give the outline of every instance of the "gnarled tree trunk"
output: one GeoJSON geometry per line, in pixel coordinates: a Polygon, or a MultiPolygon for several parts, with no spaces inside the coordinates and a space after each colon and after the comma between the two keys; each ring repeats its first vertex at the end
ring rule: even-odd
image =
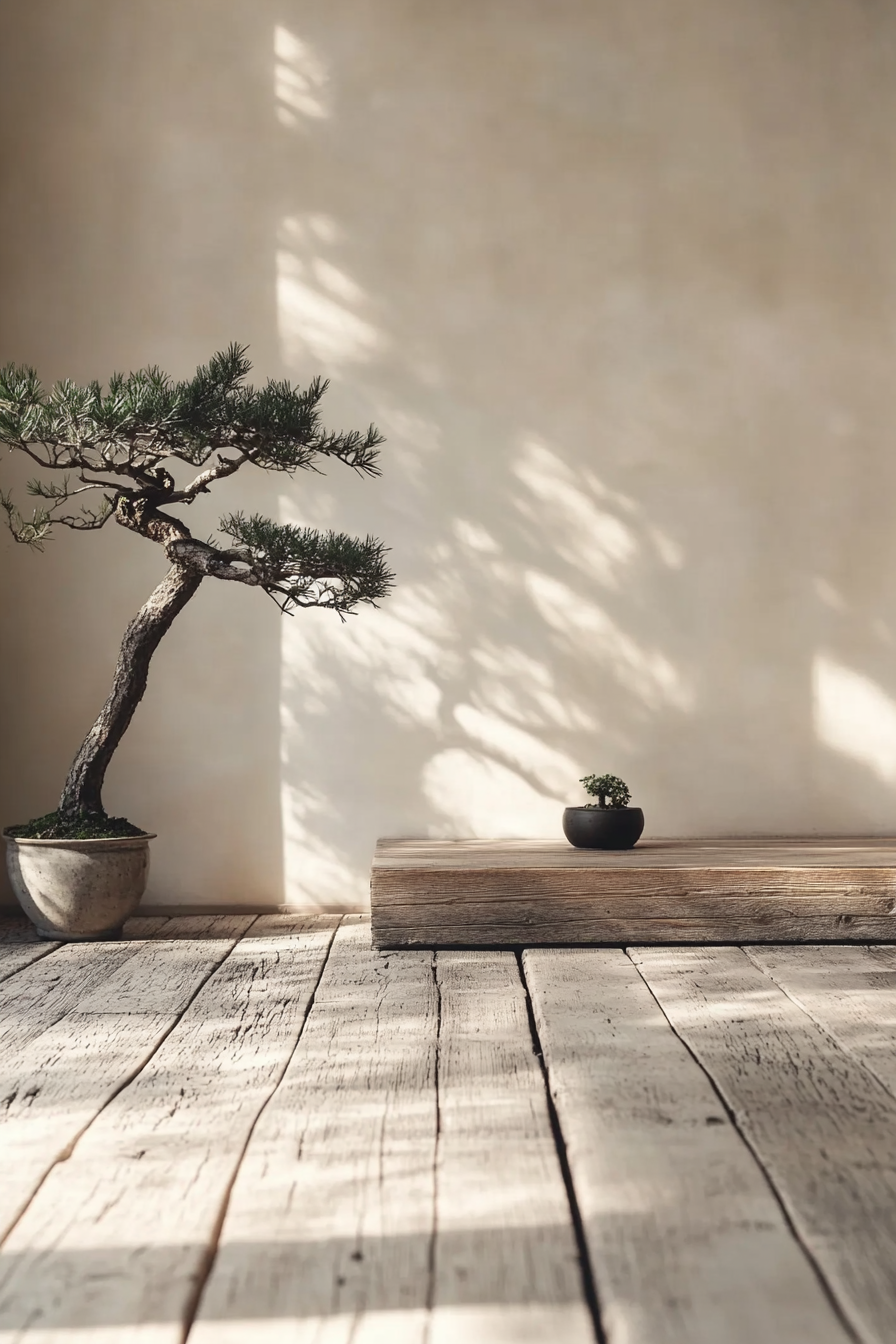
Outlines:
{"type": "Polygon", "coordinates": [[[103,814],[102,788],[107,768],[146,689],[150,661],[158,645],[176,617],[200,586],[203,576],[198,570],[175,564],[154,591],[127,628],[120,649],[110,695],[78,752],[72,765],[61,796],[59,812],[71,817],[87,814],[103,814]]]}

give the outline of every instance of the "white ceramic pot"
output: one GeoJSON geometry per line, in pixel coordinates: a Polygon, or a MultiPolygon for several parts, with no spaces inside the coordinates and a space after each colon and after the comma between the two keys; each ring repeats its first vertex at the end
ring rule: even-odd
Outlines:
{"type": "Polygon", "coordinates": [[[149,841],[154,835],[117,838],[77,840],[46,840],[5,837],[8,871],[13,892],[41,938],[77,941],[117,937],[125,920],[135,913],[146,886],[149,867],[149,841]]]}

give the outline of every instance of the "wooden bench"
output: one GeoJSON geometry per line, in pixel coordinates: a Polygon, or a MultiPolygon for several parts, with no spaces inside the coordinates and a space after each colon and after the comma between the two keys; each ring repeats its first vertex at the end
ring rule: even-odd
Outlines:
{"type": "Polygon", "coordinates": [[[510,840],[501,841],[380,839],[371,873],[372,931],[376,947],[529,947],[539,945],[896,941],[896,838],[790,840],[648,840],[625,852],[576,849],[562,841],[510,840]]]}

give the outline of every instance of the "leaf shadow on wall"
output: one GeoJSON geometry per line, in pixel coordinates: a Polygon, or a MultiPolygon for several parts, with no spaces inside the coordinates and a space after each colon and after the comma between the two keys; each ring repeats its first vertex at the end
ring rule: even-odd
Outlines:
{"type": "Polygon", "coordinates": [[[442,11],[419,19],[397,0],[373,14],[357,3],[334,25],[324,4],[283,5],[274,38],[286,184],[277,239],[280,353],[291,372],[323,367],[333,380],[327,415],[346,424],[373,418],[387,435],[382,483],[329,478],[324,492],[283,494],[283,518],[379,534],[392,545],[399,586],[387,604],[340,627],[316,612],[284,628],[281,722],[287,898],[336,907],[362,900],[375,835],[559,835],[560,812],[586,769],[622,773],[648,814],[648,835],[886,831],[894,783],[867,752],[847,753],[818,719],[818,660],[836,656],[894,702],[892,556],[880,492],[896,483],[886,437],[893,408],[888,367],[892,344],[879,274],[855,267],[855,247],[883,260],[895,203],[869,191],[869,212],[856,222],[853,119],[888,110],[892,85],[873,77],[875,34],[851,32],[852,63],[833,18],[801,83],[774,45],[773,14],[723,10],[699,34],[652,12],[614,21],[609,7],[493,5],[463,25],[442,11]],[[846,96],[831,109],[831,83],[846,96]]]}

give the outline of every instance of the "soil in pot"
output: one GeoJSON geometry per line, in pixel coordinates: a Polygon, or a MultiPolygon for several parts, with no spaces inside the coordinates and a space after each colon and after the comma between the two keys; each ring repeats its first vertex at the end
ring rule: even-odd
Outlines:
{"type": "Polygon", "coordinates": [[[644,815],[642,809],[637,807],[609,808],[578,806],[564,809],[562,822],[564,833],[568,841],[576,847],[612,850],[621,850],[633,848],[644,830],[644,815]]]}

